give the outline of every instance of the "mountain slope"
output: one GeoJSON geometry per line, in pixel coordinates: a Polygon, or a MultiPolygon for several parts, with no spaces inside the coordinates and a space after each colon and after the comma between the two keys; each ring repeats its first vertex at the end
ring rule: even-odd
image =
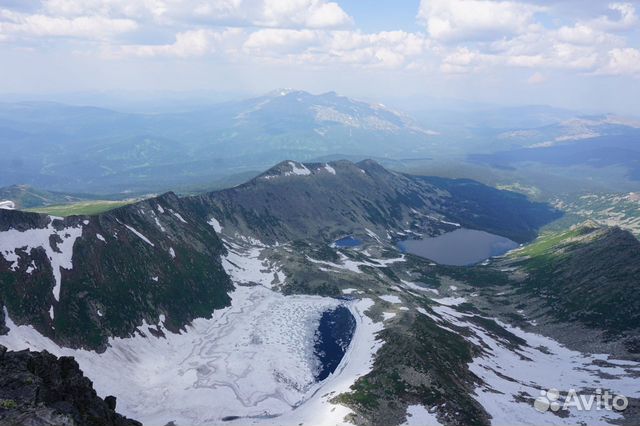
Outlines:
{"type": "Polygon", "coordinates": [[[0,150],[4,154],[0,159],[0,186],[24,183],[48,190],[72,192],[117,193],[124,191],[145,192],[183,185],[204,184],[231,174],[263,169],[286,158],[305,160],[328,154],[387,156],[427,155],[432,148],[432,132],[421,128],[407,117],[379,105],[372,105],[330,93],[315,95],[303,91],[280,90],[257,98],[231,102],[179,113],[145,114],[123,113],[92,107],[75,107],[52,103],[0,104],[0,150]]]}
{"type": "Polygon", "coordinates": [[[355,234],[364,238],[386,240],[387,245],[411,235],[434,235],[461,225],[486,229],[522,241],[532,237],[537,226],[555,217],[555,210],[506,192],[480,187],[487,195],[486,199],[451,190],[459,183],[448,181],[428,182],[422,179],[389,172],[375,162],[367,161],[356,164],[343,161],[325,164],[307,164],[284,162],[249,182],[236,188],[180,199],[171,193],[135,203],[95,216],[73,216],[59,218],[17,211],[0,211],[0,298],[16,324],[31,324],[41,333],[64,345],[103,349],[109,337],[132,335],[143,320],[152,325],[162,322],[169,331],[176,331],[197,317],[209,317],[215,309],[228,305],[231,284],[219,260],[225,252],[215,230],[233,238],[238,235],[270,243],[312,238],[331,241],[347,234],[355,234]],[[509,222],[499,212],[515,208],[522,212],[522,218],[509,222]],[[450,223],[451,218],[461,219],[459,224],[450,223]]]}
{"type": "Polygon", "coordinates": [[[63,219],[18,211],[1,211],[0,219],[0,296],[14,321],[20,324],[31,324],[40,332],[67,346],[84,346],[90,348],[104,348],[110,336],[130,336],[143,320],[150,324],[164,323],[167,329],[176,331],[196,317],[209,317],[214,309],[229,305],[228,292],[232,286],[220,263],[220,257],[225,251],[213,228],[184,208],[180,199],[171,193],[140,202],[92,217],[73,216],[63,219]]]}
{"type": "Polygon", "coordinates": [[[374,234],[381,238],[403,239],[408,235],[432,235],[461,226],[490,231],[522,242],[532,239],[538,227],[558,217],[559,213],[543,204],[530,202],[524,196],[487,187],[476,182],[417,177],[390,172],[370,159],[356,164],[346,161],[307,164],[285,161],[244,185],[189,199],[199,211],[212,213],[228,234],[253,235],[262,240],[272,242],[308,238],[335,239],[348,234],[356,233],[364,237],[374,234]]]}
{"type": "Polygon", "coordinates": [[[548,236],[521,250],[515,252],[505,263],[523,269],[527,274],[518,291],[545,299],[544,310],[560,321],[571,322],[578,321],[590,327],[605,330],[612,336],[640,328],[640,285],[638,278],[640,271],[640,242],[630,232],[591,224],[586,224],[563,233],[548,236]]]}

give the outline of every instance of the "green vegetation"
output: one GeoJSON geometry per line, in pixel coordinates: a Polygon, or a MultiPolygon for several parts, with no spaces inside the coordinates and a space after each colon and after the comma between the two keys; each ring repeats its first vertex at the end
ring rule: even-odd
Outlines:
{"type": "Polygon", "coordinates": [[[0,409],[9,410],[17,408],[17,404],[16,401],[9,399],[4,399],[0,400],[0,409]]]}
{"type": "Polygon", "coordinates": [[[102,213],[133,203],[135,200],[116,201],[100,200],[96,200],[94,201],[84,201],[75,203],[49,206],[31,209],[27,209],[26,211],[64,217],[75,215],[94,215],[102,213]]]}
{"type": "MultiPolygon", "coordinates": [[[[415,316],[408,316],[397,326],[385,328],[378,336],[386,342],[378,351],[372,371],[357,380],[351,387],[349,392],[338,395],[333,401],[348,406],[365,419],[364,423],[375,425],[397,424],[404,422],[407,404],[419,404],[429,407],[447,405],[447,414],[452,423],[470,425],[485,425],[489,423],[486,413],[482,408],[469,394],[475,385],[467,365],[479,351],[461,335],[440,327],[430,318],[420,314],[415,316]]],[[[504,336],[507,341],[512,336],[504,336]]],[[[429,309],[427,304],[422,307],[429,309]]]]}
{"type": "Polygon", "coordinates": [[[518,288],[518,294],[544,297],[546,310],[559,321],[579,321],[586,325],[606,331],[611,336],[640,328],[640,300],[637,296],[638,276],[640,272],[640,243],[631,233],[615,228],[600,227],[595,224],[586,224],[560,233],[544,236],[529,246],[512,254],[504,263],[523,268],[527,273],[525,279],[518,288]]]}

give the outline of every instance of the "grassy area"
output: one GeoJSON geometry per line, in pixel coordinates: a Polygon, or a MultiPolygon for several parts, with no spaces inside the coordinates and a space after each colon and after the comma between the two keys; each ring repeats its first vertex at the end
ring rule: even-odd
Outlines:
{"type": "Polygon", "coordinates": [[[584,234],[586,229],[582,228],[575,228],[573,229],[559,233],[553,233],[546,235],[540,237],[532,243],[521,249],[513,252],[512,256],[520,257],[523,256],[537,257],[546,254],[555,249],[557,249],[560,244],[569,239],[576,238],[584,234]]]}
{"type": "Polygon", "coordinates": [[[68,204],[56,205],[30,209],[25,210],[32,212],[47,214],[54,216],[59,216],[63,217],[75,215],[93,215],[105,212],[134,202],[134,200],[117,201],[97,200],[92,200],[68,204]]]}

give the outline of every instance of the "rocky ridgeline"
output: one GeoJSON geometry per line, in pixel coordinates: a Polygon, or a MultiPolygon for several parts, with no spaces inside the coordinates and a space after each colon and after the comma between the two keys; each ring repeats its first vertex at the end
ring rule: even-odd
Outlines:
{"type": "Polygon", "coordinates": [[[0,346],[0,425],[7,426],[27,425],[36,426],[140,426],[139,422],[125,418],[116,412],[116,399],[112,397],[102,398],[98,397],[90,380],[84,376],[75,360],[70,357],[57,358],[45,351],[41,352],[22,351],[16,352],[7,351],[5,347],[0,346]]]}

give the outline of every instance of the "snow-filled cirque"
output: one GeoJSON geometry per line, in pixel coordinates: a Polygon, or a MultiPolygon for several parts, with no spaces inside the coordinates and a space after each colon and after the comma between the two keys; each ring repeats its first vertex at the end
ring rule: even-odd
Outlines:
{"type": "MultiPolygon", "coordinates": [[[[180,334],[174,334],[164,329],[162,315],[156,324],[145,324],[139,328],[140,333],[132,338],[111,338],[107,351],[101,354],[90,351],[61,348],[29,326],[16,326],[6,312],[9,334],[0,337],[0,343],[11,349],[44,349],[58,356],[74,356],[87,376],[92,379],[99,395],[117,395],[119,411],[146,424],[166,424],[172,421],[180,425],[215,424],[233,419],[245,423],[249,421],[269,422],[271,417],[285,415],[301,405],[315,407],[309,418],[315,418],[328,403],[321,396],[327,387],[332,391],[346,392],[357,376],[368,373],[373,352],[379,347],[374,334],[380,329],[363,312],[373,303],[369,300],[345,301],[320,296],[285,296],[262,285],[248,285],[248,281],[266,284],[283,277],[281,272],[270,269],[258,257],[260,251],[256,249],[242,253],[234,246],[226,260],[228,271],[236,284],[231,307],[215,311],[211,319],[197,319],[180,334]],[[336,372],[323,382],[316,383],[314,376],[319,367],[314,351],[314,338],[322,313],[343,304],[348,307],[356,319],[357,327],[350,346],[336,372]],[[155,337],[149,330],[162,330],[166,337],[155,337]]],[[[325,414],[339,422],[348,411],[327,409],[325,414]]],[[[296,411],[296,418],[306,411],[302,407],[296,411]]]]}

